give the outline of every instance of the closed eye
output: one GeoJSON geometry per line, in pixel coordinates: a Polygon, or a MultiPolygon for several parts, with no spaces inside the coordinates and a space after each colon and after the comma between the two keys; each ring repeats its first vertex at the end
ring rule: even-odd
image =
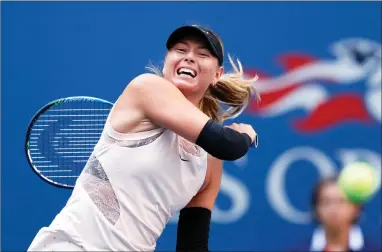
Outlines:
{"type": "Polygon", "coordinates": [[[177,50],[177,51],[182,53],[186,52],[186,49],[180,48],[179,48],[175,50],[177,50]]]}
{"type": "Polygon", "coordinates": [[[209,57],[210,55],[210,53],[204,51],[200,51],[202,52],[199,52],[199,55],[203,57],[209,57]]]}

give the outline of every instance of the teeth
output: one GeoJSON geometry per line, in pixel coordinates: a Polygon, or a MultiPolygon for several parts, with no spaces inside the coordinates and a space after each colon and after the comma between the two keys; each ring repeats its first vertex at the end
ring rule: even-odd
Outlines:
{"type": "Polygon", "coordinates": [[[192,70],[187,68],[181,68],[176,72],[179,74],[183,73],[187,73],[191,75],[193,77],[197,76],[196,75],[195,71],[192,70]]]}

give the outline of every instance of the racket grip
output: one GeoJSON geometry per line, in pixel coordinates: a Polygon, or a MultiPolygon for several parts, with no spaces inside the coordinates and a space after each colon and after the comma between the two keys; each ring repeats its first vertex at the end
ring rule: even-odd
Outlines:
{"type": "Polygon", "coordinates": [[[253,148],[257,148],[258,146],[258,135],[256,135],[254,140],[251,144],[250,147],[253,148]]]}

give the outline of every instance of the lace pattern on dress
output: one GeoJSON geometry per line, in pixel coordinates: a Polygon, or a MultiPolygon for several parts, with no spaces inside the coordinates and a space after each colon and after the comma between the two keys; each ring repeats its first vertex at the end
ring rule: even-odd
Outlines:
{"type": "MultiPolygon", "coordinates": [[[[118,200],[108,177],[101,164],[95,155],[92,154],[85,166],[80,178],[84,189],[102,214],[113,226],[117,221],[120,215],[120,206],[118,200]]],[[[156,140],[163,132],[144,139],[136,140],[125,140],[121,141],[113,139],[110,136],[104,135],[102,141],[97,148],[101,149],[107,149],[112,144],[117,144],[124,147],[134,148],[150,144],[156,140]]]]}
{"type": "Polygon", "coordinates": [[[120,205],[109,180],[102,166],[97,158],[93,154],[89,159],[81,175],[81,182],[83,187],[99,210],[103,215],[110,223],[114,225],[117,221],[120,215],[120,205]]]}

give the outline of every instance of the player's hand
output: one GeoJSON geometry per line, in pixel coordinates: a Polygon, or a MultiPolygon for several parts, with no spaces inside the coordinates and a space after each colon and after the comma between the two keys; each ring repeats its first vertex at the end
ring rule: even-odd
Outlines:
{"type": "Polygon", "coordinates": [[[258,136],[257,134],[251,125],[247,124],[241,124],[243,123],[238,124],[236,123],[231,124],[233,125],[226,126],[224,126],[232,129],[240,133],[245,133],[250,136],[251,140],[253,146],[257,147],[258,145],[258,136]]]}

